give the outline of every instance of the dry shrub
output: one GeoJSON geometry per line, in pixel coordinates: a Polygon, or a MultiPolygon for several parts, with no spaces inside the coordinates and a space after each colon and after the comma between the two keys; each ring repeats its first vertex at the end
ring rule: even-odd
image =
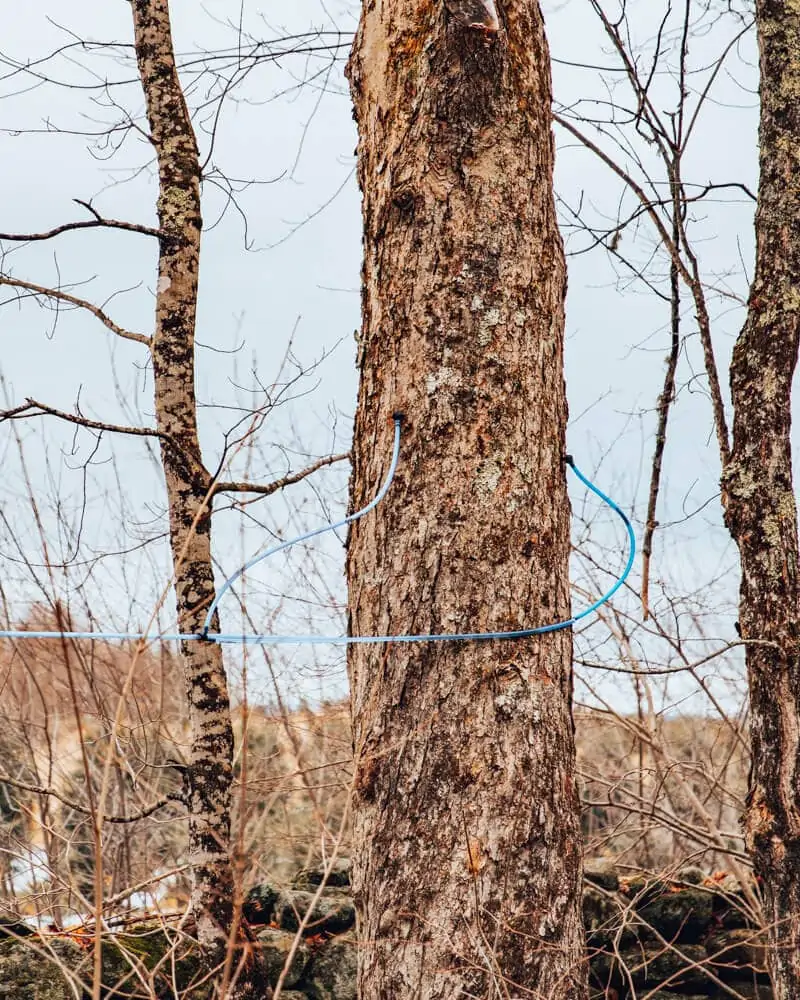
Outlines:
{"type": "Polygon", "coordinates": [[[708,870],[745,863],[739,819],[744,807],[749,761],[748,746],[739,726],[728,719],[659,716],[631,717],[600,711],[583,711],[576,716],[578,765],[584,809],[583,818],[586,856],[612,860],[616,866],[655,871],[675,869],[690,861],[708,870]]]}
{"type": "MultiPolygon", "coordinates": [[[[58,923],[73,911],[85,912],[94,867],[90,815],[97,797],[106,756],[111,755],[110,783],[105,813],[120,818],[133,816],[180,787],[180,768],[186,726],[179,661],[163,643],[135,654],[135,645],[69,640],[36,639],[0,644],[0,772],[11,780],[1,783],[0,877],[6,906],[32,914],[46,915],[58,923]]],[[[177,807],[172,803],[152,818],[142,822],[105,824],[103,849],[108,893],[113,897],[179,863],[184,840],[177,807]]],[[[60,609],[35,608],[20,627],[29,630],[79,630],[60,609]]]]}
{"type": "MultiPolygon", "coordinates": [[[[93,860],[90,813],[107,753],[111,755],[111,780],[106,812],[120,818],[133,815],[180,790],[186,728],[180,661],[165,643],[140,651],[132,674],[133,645],[82,641],[34,640],[0,646],[0,770],[9,780],[0,784],[0,908],[59,922],[90,909],[93,860]],[[121,698],[121,714],[114,745],[109,746],[121,698]]],[[[738,726],[728,720],[651,716],[630,717],[601,711],[582,711],[575,716],[587,856],[616,867],[660,871],[693,862],[708,870],[745,864],[737,822],[746,785],[747,747],[738,726]]],[[[288,711],[241,705],[233,712],[237,738],[235,816],[240,878],[245,888],[262,880],[283,884],[301,867],[323,862],[340,833],[352,774],[351,732],[346,702],[288,711]]],[[[185,858],[185,815],[181,803],[174,801],[133,823],[105,823],[103,852],[109,915],[154,904],[154,899],[130,891],[181,867],[185,858]]],[[[73,628],[59,608],[35,610],[22,627],[32,629],[73,628]]],[[[159,907],[176,910],[185,903],[185,882],[179,875],[166,880],[159,907]]],[[[349,851],[349,829],[346,824],[340,852],[349,851]]]]}

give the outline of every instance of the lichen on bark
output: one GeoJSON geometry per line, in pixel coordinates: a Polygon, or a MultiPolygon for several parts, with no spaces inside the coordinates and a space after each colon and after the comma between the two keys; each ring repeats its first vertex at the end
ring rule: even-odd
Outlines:
{"type": "MultiPolygon", "coordinates": [[[[569,617],[569,516],[563,459],[566,407],[562,365],[565,269],[553,202],[549,59],[539,7],[529,0],[510,0],[498,6],[499,30],[485,31],[440,0],[365,2],[348,69],[359,130],[358,165],[364,216],[363,318],[359,339],[360,384],[353,453],[352,506],[359,507],[380,479],[395,410],[405,413],[400,470],[379,513],[354,525],[347,549],[351,629],[358,634],[510,629],[569,617]]],[[[580,847],[571,714],[571,635],[565,631],[515,643],[357,646],[348,654],[356,761],[354,888],[360,915],[360,994],[363,1000],[518,995],[578,1000],[586,995],[580,915],[580,847]]]]}
{"type": "Polygon", "coordinates": [[[770,939],[770,967],[777,1000],[800,997],[800,577],[798,573],[798,531],[791,456],[791,391],[800,340],[800,173],[800,5],[794,0],[756,0],[756,14],[760,59],[760,175],[756,224],[756,264],[746,321],[735,347],[731,369],[731,391],[734,413],[732,453],[723,473],[723,500],[727,524],[739,548],[741,567],[739,623],[746,650],[750,697],[752,768],[744,829],[756,872],[763,886],[770,939]]]}
{"type": "MultiPolygon", "coordinates": [[[[201,173],[197,143],[178,74],[173,48],[168,0],[132,0],[136,60],[144,92],[147,119],[158,168],[159,189],[157,205],[160,234],[152,353],[156,423],[161,436],[161,451],[168,502],[170,538],[179,629],[186,633],[199,633],[214,595],[211,541],[210,476],[203,465],[198,432],[195,389],[195,328],[202,222],[200,198],[201,173]]],[[[181,643],[191,735],[185,776],[189,834],[189,856],[193,880],[191,911],[207,961],[214,965],[223,961],[233,918],[233,879],[230,852],[230,831],[233,740],[226,678],[219,643],[193,641],[181,643]]]]}

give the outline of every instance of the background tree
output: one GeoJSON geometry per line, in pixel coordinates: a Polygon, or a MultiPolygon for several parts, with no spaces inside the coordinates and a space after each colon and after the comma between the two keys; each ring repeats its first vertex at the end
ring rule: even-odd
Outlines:
{"type": "MultiPolygon", "coordinates": [[[[564,261],[553,205],[549,58],[537,2],[462,4],[398,0],[390,5],[364,5],[348,69],[359,131],[358,170],[364,217],[363,321],[359,339],[360,387],[353,450],[352,505],[362,506],[385,471],[394,411],[404,413],[400,472],[378,515],[355,524],[348,547],[351,628],[354,635],[511,629],[569,618],[569,521],[564,458],[566,406],[562,365],[564,261]]],[[[360,995],[365,1000],[394,997],[521,996],[577,999],[586,993],[579,901],[581,864],[571,715],[571,637],[568,629],[517,643],[356,646],[349,655],[355,750],[355,893],[361,916],[360,995]]]]}
{"type": "Polygon", "coordinates": [[[603,243],[620,264],[659,295],[652,264],[658,253],[640,268],[620,241],[645,217],[653,224],[658,251],[665,251],[670,273],[669,291],[671,344],[661,397],[646,529],[643,604],[647,613],[647,576],[669,416],[676,397],[676,368],[680,352],[687,349],[683,327],[681,285],[687,290],[702,351],[702,365],[711,405],[722,478],[722,504],[726,523],[739,551],[741,570],[738,625],[746,652],[752,765],[744,821],[745,840],[764,894],[763,921],[770,935],[769,963],[776,998],[795,997],[800,990],[800,841],[798,837],[798,705],[800,701],[797,648],[799,593],[797,515],[792,472],[791,393],[798,348],[796,285],[800,271],[800,193],[792,181],[800,140],[800,118],[795,97],[800,82],[800,18],[788,4],[755,3],[755,14],[731,4],[725,13],[687,2],[681,12],[663,11],[648,66],[635,49],[630,17],[592,0],[591,5],[610,43],[629,97],[613,86],[598,115],[585,114],[589,101],[564,109],[558,117],[564,128],[593,152],[621,179],[636,203],[605,230],[587,223],[584,208],[572,215],[596,243],[603,243]],[[713,337],[713,298],[738,301],[726,277],[704,275],[696,232],[702,225],[699,204],[728,188],[752,197],[748,187],[733,175],[721,183],[691,184],[689,149],[722,71],[754,23],[758,38],[760,91],[759,180],[755,230],[755,273],[746,303],[746,320],[736,342],[730,366],[730,408],[719,375],[720,340],[713,337]],[[730,35],[719,56],[701,68],[693,67],[689,53],[701,25],[708,31],[722,21],[730,35]],[[653,89],[670,59],[675,103],[665,113],[653,89]],[[657,170],[642,149],[641,139],[656,151],[657,170]]]}
{"type": "MultiPolygon", "coordinates": [[[[202,463],[196,418],[194,335],[200,259],[201,216],[199,151],[175,64],[167,0],[134,0],[132,6],[137,63],[144,93],[151,141],[158,161],[159,185],[159,249],[155,328],[148,345],[152,355],[156,422],[167,491],[179,631],[199,634],[214,594],[211,542],[210,502],[216,485],[202,463]]],[[[230,852],[230,793],[232,777],[233,739],[229,696],[219,643],[183,642],[181,646],[190,723],[191,742],[184,777],[189,820],[189,858],[193,873],[192,909],[199,939],[214,964],[221,964],[233,925],[234,884],[230,852]]],[[[212,622],[213,631],[219,631],[219,617],[212,622]]]]}
{"type": "Polygon", "coordinates": [[[760,59],[760,173],[756,219],[756,261],[745,323],[734,350],[729,378],[734,416],[731,454],[723,468],[722,485],[726,522],[739,549],[741,568],[739,622],[746,649],[751,719],[752,765],[744,827],[756,873],[763,881],[771,944],[770,963],[776,998],[786,1000],[800,994],[800,589],[797,511],[792,465],[792,387],[800,336],[800,181],[797,176],[800,138],[800,12],[792,3],[755,3],[760,59]]]}

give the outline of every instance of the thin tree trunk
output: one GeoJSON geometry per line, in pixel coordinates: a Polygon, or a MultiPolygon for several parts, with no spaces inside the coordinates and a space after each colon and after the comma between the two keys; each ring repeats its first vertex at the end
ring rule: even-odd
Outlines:
{"type": "MultiPolygon", "coordinates": [[[[347,551],[352,633],[400,633],[511,629],[569,618],[569,516],[564,463],[566,404],[562,369],[564,257],[553,208],[549,57],[538,4],[529,0],[446,0],[366,0],[348,69],[359,129],[358,166],[364,217],[363,323],[359,341],[360,386],[353,455],[352,504],[358,507],[374,492],[390,452],[392,411],[404,412],[401,465],[391,492],[377,512],[354,526],[347,551]]],[[[349,657],[356,763],[354,885],[360,920],[360,995],[363,1000],[441,1000],[458,997],[529,997],[576,1000],[586,996],[580,909],[581,854],[571,711],[571,634],[563,630],[523,641],[353,647],[349,657]]]]}
{"type": "Polygon", "coordinates": [[[759,0],[756,4],[761,70],[760,181],[756,225],[756,266],[746,322],[735,347],[730,376],[734,414],[732,458],[723,472],[723,498],[728,526],[739,548],[742,569],[739,618],[742,637],[755,643],[746,649],[751,708],[752,766],[745,825],[747,843],[763,885],[772,944],[770,959],[776,1000],[796,1000],[800,995],[800,579],[798,575],[798,531],[791,456],[791,390],[800,333],[800,9],[796,3],[759,0]]]}
{"type": "MultiPolygon", "coordinates": [[[[179,626],[182,632],[201,633],[205,614],[214,596],[211,548],[210,478],[202,462],[197,427],[194,370],[194,337],[201,235],[200,170],[197,144],[175,65],[167,0],[134,0],[132,6],[138,67],[144,90],[151,139],[157,159],[159,180],[158,212],[160,231],[155,333],[152,342],[156,421],[162,436],[162,457],[166,483],[179,626]]],[[[219,644],[194,641],[181,644],[190,719],[191,744],[185,776],[189,827],[189,859],[193,867],[192,913],[196,921],[198,938],[209,960],[217,964],[223,959],[232,921],[233,882],[230,849],[230,819],[233,741],[226,677],[219,644]]]]}

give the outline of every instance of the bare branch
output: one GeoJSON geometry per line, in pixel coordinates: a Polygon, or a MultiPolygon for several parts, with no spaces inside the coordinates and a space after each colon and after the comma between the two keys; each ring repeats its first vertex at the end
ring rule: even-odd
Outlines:
{"type": "Polygon", "coordinates": [[[98,213],[90,203],[77,199],[73,199],[76,203],[84,207],[95,217],[91,220],[78,221],[66,223],[48,230],[36,233],[21,234],[0,232],[0,241],[27,242],[34,242],[47,240],[67,232],[102,227],[121,230],[156,237],[160,237],[160,231],[156,228],[145,226],[140,224],[105,218],[98,213]]]}
{"type": "MultiPolygon", "coordinates": [[[[678,269],[673,258],[670,269],[671,311],[671,340],[661,395],[658,400],[658,423],[655,447],[652,464],[644,540],[642,550],[642,569],[641,598],[644,621],[649,617],[649,580],[653,538],[658,524],[656,517],[669,415],[675,392],[675,382],[680,346],[680,281],[678,269]]],[[[674,202],[673,231],[673,240],[677,243],[680,237],[678,216],[680,208],[679,200],[680,194],[674,175],[671,184],[674,202]]]]}
{"type": "MultiPolygon", "coordinates": [[[[0,782],[22,791],[26,791],[34,794],[50,796],[61,802],[69,808],[86,815],[92,814],[90,809],[66,797],[55,789],[20,781],[0,771],[0,782]]],[[[127,816],[103,815],[103,822],[121,824],[129,824],[148,817],[172,801],[182,802],[182,792],[174,792],[166,795],[154,803],[137,813],[127,816]]]]}
{"type": "Polygon", "coordinates": [[[323,458],[302,470],[285,476],[280,479],[264,484],[237,481],[231,482],[218,482],[214,488],[214,495],[224,492],[249,492],[268,496],[284,488],[297,483],[311,475],[320,469],[350,458],[350,453],[346,452],[323,458]]]}
{"type": "MultiPolygon", "coordinates": [[[[189,453],[170,435],[153,428],[145,428],[114,424],[89,418],[81,413],[70,413],[28,397],[24,403],[5,411],[0,411],[0,422],[46,415],[92,430],[142,437],[154,437],[170,445],[176,453],[187,459],[194,472],[199,476],[199,481],[206,482],[209,477],[205,466],[194,456],[189,453]]],[[[281,488],[279,484],[276,489],[281,488]]]]}
{"type": "Polygon", "coordinates": [[[121,338],[143,344],[149,347],[152,339],[145,335],[129,331],[119,326],[99,307],[85,300],[58,289],[50,288],[0,274],[0,284],[30,292],[31,294],[61,301],[90,312],[98,319],[112,332],[121,338]]]}
{"type": "Polygon", "coordinates": [[[730,456],[729,434],[719,376],[711,338],[709,317],[697,261],[686,236],[684,224],[680,221],[680,239],[691,266],[691,271],[686,265],[681,255],[681,245],[676,244],[643,187],[622,167],[599,146],[565,117],[554,112],[553,119],[600,159],[624,182],[637,197],[657,231],[662,243],[693,297],[712,404],[712,410],[722,466],[726,467],[730,456]]]}
{"type": "Polygon", "coordinates": [[[50,415],[62,420],[91,429],[129,435],[161,438],[165,436],[155,429],[112,424],[104,421],[93,420],[79,413],[71,413],[54,408],[31,398],[26,398],[25,403],[5,411],[0,411],[0,421],[40,415],[50,415]]]}

